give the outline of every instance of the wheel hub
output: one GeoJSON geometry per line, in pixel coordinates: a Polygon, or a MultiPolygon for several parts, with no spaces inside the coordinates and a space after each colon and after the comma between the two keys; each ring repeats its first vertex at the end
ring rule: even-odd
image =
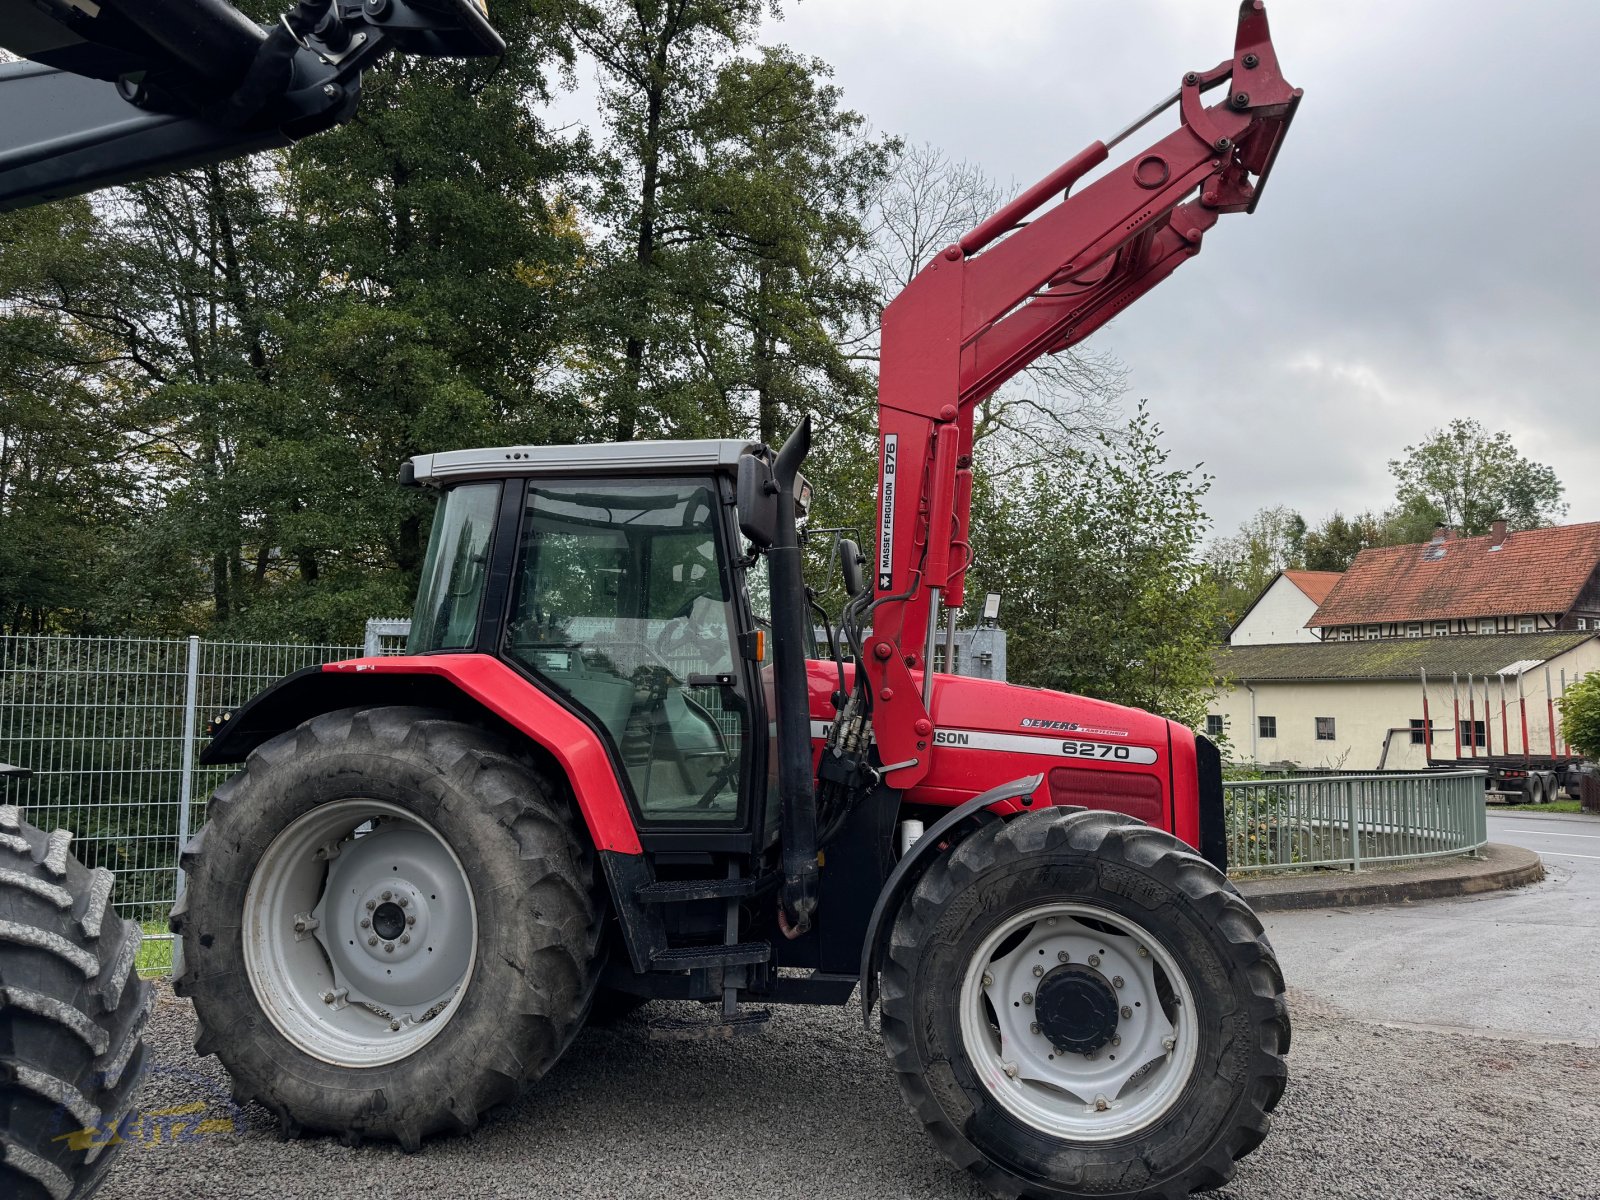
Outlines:
{"type": "Polygon", "coordinates": [[[1109,1044],[1116,1033],[1119,1021],[1117,996],[1111,984],[1097,971],[1082,964],[1070,963],[1057,966],[1042,978],[1036,990],[1035,1013],[1042,1033],[1057,1050],[1063,1053],[1089,1054],[1109,1044]]]}
{"type": "Polygon", "coordinates": [[[470,952],[470,903],[463,878],[444,857],[438,841],[415,827],[385,823],[344,845],[330,865],[322,900],[313,914],[319,921],[315,932],[327,952],[337,983],[352,1002],[372,1004],[399,1020],[419,1021],[452,995],[464,972],[470,952]]]}

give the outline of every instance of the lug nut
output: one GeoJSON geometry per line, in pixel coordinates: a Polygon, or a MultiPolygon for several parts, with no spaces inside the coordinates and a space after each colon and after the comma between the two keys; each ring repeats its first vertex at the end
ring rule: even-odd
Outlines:
{"type": "Polygon", "coordinates": [[[1113,1036],[1110,1043],[1114,1047],[1120,1046],[1122,1039],[1118,1036],[1113,1036]]]}
{"type": "Polygon", "coordinates": [[[981,985],[985,988],[993,986],[994,980],[992,974],[986,971],[982,976],[981,985]]]}
{"type": "Polygon", "coordinates": [[[1175,1038],[1171,1037],[1167,1037],[1162,1040],[1162,1046],[1164,1050],[1169,1053],[1175,1048],[1175,1038]]]}
{"type": "Polygon", "coordinates": [[[1098,967],[1102,961],[1098,954],[1090,954],[1087,960],[1089,967],[1098,967]]]}
{"type": "Polygon", "coordinates": [[[1140,945],[1137,949],[1138,954],[1140,958],[1148,957],[1149,952],[1144,946],[1140,945]]]}
{"type": "Polygon", "coordinates": [[[404,934],[400,939],[401,944],[409,944],[411,939],[409,934],[404,934]]]}
{"type": "Polygon", "coordinates": [[[376,902],[371,900],[366,902],[365,907],[368,912],[374,911],[376,907],[376,902]]]}
{"type": "Polygon", "coordinates": [[[1096,1058],[1096,1054],[1093,1052],[1089,1052],[1084,1055],[1085,1059],[1089,1061],[1094,1061],[1096,1058]]]}
{"type": "Polygon", "coordinates": [[[1041,1031],[1041,1025],[1036,1022],[1030,1023],[1030,1032],[1034,1034],[1039,1034],[1041,1031]]]}
{"type": "Polygon", "coordinates": [[[403,895],[398,900],[398,906],[402,908],[408,907],[409,903],[409,898],[403,895]]]}
{"type": "Polygon", "coordinates": [[[384,949],[386,953],[393,953],[396,945],[392,942],[384,942],[384,949]]]}
{"type": "Polygon", "coordinates": [[[378,944],[378,940],[376,936],[369,936],[367,943],[369,946],[375,946],[378,944]]]}
{"type": "Polygon", "coordinates": [[[382,894],[382,900],[386,902],[393,900],[393,895],[392,891],[386,890],[382,894]]]}
{"type": "Polygon", "coordinates": [[[1057,958],[1060,963],[1066,963],[1070,961],[1070,955],[1067,951],[1063,950],[1058,952],[1057,958]]]}
{"type": "Polygon", "coordinates": [[[1122,976],[1114,976],[1112,981],[1115,988],[1122,988],[1126,985],[1122,976]]]}
{"type": "Polygon", "coordinates": [[[1033,993],[1029,992],[1025,992],[1022,997],[1022,1000],[1025,1005],[1032,1005],[1034,1001],[1033,993]]]}
{"type": "Polygon", "coordinates": [[[1047,926],[1056,926],[1058,918],[1054,917],[1048,917],[1045,922],[1047,926]]]}
{"type": "Polygon", "coordinates": [[[1122,1019],[1130,1019],[1132,1015],[1132,1009],[1127,1006],[1123,1006],[1120,1010],[1120,1015],[1122,1019]]]}
{"type": "Polygon", "coordinates": [[[1097,1112],[1104,1112],[1109,1110],[1109,1103],[1103,1094],[1097,1094],[1094,1101],[1094,1107],[1097,1112]]]}
{"type": "Polygon", "coordinates": [[[390,1020],[390,1027],[391,1031],[399,1031],[401,1027],[400,1020],[390,1020]]]}
{"type": "Polygon", "coordinates": [[[1032,969],[1034,977],[1041,977],[1044,973],[1044,968],[1036,964],[1032,969]]]}
{"type": "Polygon", "coordinates": [[[371,924],[371,920],[368,918],[363,918],[360,922],[360,928],[365,929],[370,928],[371,924]]]}
{"type": "Polygon", "coordinates": [[[1003,1069],[1008,1078],[1015,1079],[1019,1073],[1018,1065],[1012,1062],[1008,1062],[1004,1064],[1003,1069]]]}
{"type": "Polygon", "coordinates": [[[335,998],[333,991],[324,991],[321,995],[322,1001],[327,1004],[332,1004],[335,998]]]}
{"type": "Polygon", "coordinates": [[[413,914],[406,917],[406,924],[409,926],[414,926],[416,922],[416,918],[413,914]]]}

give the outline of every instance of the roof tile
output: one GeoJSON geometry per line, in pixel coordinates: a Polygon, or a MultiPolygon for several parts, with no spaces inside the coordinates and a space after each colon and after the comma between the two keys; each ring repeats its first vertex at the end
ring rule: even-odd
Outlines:
{"type": "Polygon", "coordinates": [[[1600,562],[1600,521],[1509,533],[1499,549],[1492,549],[1492,535],[1436,542],[1362,550],[1307,623],[1310,628],[1389,622],[1568,612],[1600,562]]]}
{"type": "Polygon", "coordinates": [[[1432,676],[1465,675],[1494,675],[1518,663],[1538,665],[1567,652],[1597,635],[1584,632],[1548,632],[1544,633],[1485,636],[1474,635],[1339,642],[1314,642],[1250,645],[1221,648],[1213,658],[1218,678],[1250,682],[1280,680],[1344,680],[1417,679],[1423,669],[1432,676]]]}

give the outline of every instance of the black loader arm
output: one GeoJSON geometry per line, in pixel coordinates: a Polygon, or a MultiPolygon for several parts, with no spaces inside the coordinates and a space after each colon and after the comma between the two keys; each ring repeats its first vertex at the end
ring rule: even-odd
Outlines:
{"type": "Polygon", "coordinates": [[[505,47],[476,0],[301,0],[270,26],[258,26],[224,0],[0,0],[0,47],[24,60],[0,64],[0,212],[183,168],[211,163],[283,145],[350,120],[357,108],[363,70],[388,53],[466,57],[499,55],[505,47]]]}

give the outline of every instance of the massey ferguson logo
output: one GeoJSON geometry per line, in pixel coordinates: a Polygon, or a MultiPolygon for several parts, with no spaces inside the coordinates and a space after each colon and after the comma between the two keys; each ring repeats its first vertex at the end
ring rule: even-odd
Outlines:
{"type": "Polygon", "coordinates": [[[882,457],[883,469],[881,496],[881,515],[877,585],[879,591],[886,592],[891,589],[893,582],[893,546],[895,515],[897,462],[898,456],[898,434],[887,434],[884,438],[882,457]]]}

